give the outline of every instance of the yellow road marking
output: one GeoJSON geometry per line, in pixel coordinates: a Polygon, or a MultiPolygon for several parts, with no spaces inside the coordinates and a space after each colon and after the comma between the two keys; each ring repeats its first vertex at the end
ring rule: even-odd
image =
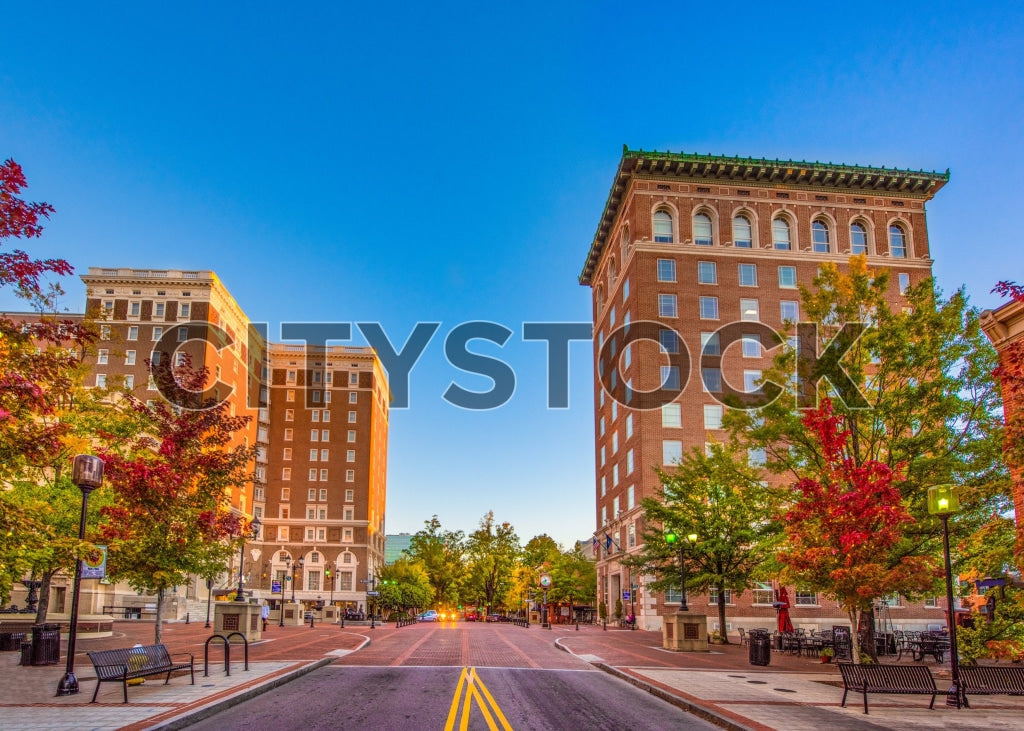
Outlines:
{"type": "Polygon", "coordinates": [[[499,731],[498,721],[502,731],[512,731],[511,727],[491,694],[477,674],[475,668],[464,667],[459,678],[446,721],[445,731],[454,731],[457,720],[460,731],[468,731],[473,700],[479,708],[490,731],[499,731]],[[460,700],[462,701],[460,713],[460,700]]]}

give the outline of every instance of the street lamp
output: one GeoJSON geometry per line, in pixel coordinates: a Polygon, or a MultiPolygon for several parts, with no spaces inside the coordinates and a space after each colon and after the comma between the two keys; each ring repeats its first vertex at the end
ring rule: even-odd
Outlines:
{"type": "Polygon", "coordinates": [[[295,603],[296,580],[295,579],[296,568],[301,570],[304,565],[304,558],[300,557],[297,562],[297,564],[293,565],[291,569],[292,573],[292,593],[291,602],[295,603]]]}
{"type": "Polygon", "coordinates": [[[257,516],[250,522],[248,535],[244,530],[240,530],[242,538],[240,552],[239,577],[239,583],[235,601],[245,602],[244,592],[243,577],[244,552],[245,550],[246,536],[254,540],[258,539],[261,523],[257,516]]]}
{"type": "Polygon", "coordinates": [[[206,587],[208,591],[208,597],[206,617],[205,628],[211,628],[210,620],[210,616],[212,596],[212,590],[214,583],[213,579],[208,578],[206,581],[206,587]]]}
{"type": "Polygon", "coordinates": [[[286,570],[282,580],[279,620],[279,627],[284,627],[284,604],[285,606],[283,580],[287,577],[291,564],[291,557],[289,556],[285,558],[286,570]]]}
{"type": "Polygon", "coordinates": [[[670,530],[665,535],[665,539],[668,544],[673,545],[678,542],[679,552],[681,584],[681,595],[680,612],[688,612],[686,587],[687,577],[687,573],[685,555],[686,544],[695,544],[698,538],[697,533],[689,533],[682,541],[680,536],[675,532],[670,530]]]}
{"type": "MultiPolygon", "coordinates": [[[[86,525],[88,497],[91,492],[101,486],[103,479],[104,463],[100,458],[89,455],[76,455],[73,460],[72,482],[82,491],[82,502],[78,537],[80,541],[84,541],[86,525]]],[[[83,565],[82,558],[77,558],[74,579],[67,654],[66,671],[58,685],[57,696],[73,695],[79,693],[79,683],[74,673],[74,659],[77,634],[78,608],[83,565]]]]}
{"type": "Polygon", "coordinates": [[[959,503],[956,488],[952,485],[939,485],[928,488],[928,510],[930,514],[936,515],[941,519],[943,527],[943,547],[947,596],[948,625],[950,642],[950,659],[952,683],[947,693],[946,705],[958,708],[969,706],[959,675],[959,663],[956,633],[956,619],[954,609],[953,582],[950,556],[948,523],[950,515],[958,511],[959,503]]]}

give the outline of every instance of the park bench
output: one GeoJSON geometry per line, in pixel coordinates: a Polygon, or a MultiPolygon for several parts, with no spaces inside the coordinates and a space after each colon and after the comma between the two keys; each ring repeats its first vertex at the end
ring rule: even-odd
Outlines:
{"type": "Polygon", "coordinates": [[[961,681],[965,694],[978,695],[990,695],[994,694],[1019,696],[1024,694],[1024,666],[960,666],[959,671],[961,681]]]}
{"type": "Polygon", "coordinates": [[[194,670],[194,656],[188,652],[189,661],[174,661],[163,644],[93,652],[87,653],[97,673],[98,682],[91,702],[95,702],[101,683],[108,681],[118,681],[122,683],[126,704],[128,680],[166,673],[165,686],[169,681],[172,673],[176,671],[189,670],[193,686],[195,681],[194,670]]]}
{"type": "Polygon", "coordinates": [[[838,663],[844,685],[844,693],[841,705],[845,708],[848,692],[853,691],[863,693],[864,713],[868,715],[868,693],[932,695],[929,709],[933,709],[937,691],[933,676],[926,666],[881,664],[877,665],[857,665],[850,663],[838,663]]]}

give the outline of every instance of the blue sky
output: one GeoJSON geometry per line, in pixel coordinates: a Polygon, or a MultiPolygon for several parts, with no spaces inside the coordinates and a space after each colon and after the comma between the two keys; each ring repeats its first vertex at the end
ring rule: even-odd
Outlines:
{"type": "MultiPolygon", "coordinates": [[[[387,531],[416,531],[435,512],[446,527],[472,530],[487,509],[515,525],[522,540],[544,531],[567,545],[593,531],[593,411],[589,344],[572,345],[569,410],[546,409],[544,345],[521,340],[523,321],[590,321],[589,291],[576,283],[624,144],[637,148],[951,170],[952,180],[928,207],[935,276],[947,292],[964,284],[979,307],[999,303],[988,291],[999,278],[1024,279],[1024,257],[1016,215],[1022,157],[1024,12],[1010,4],[867,3],[823,11],[821,4],[641,4],[636,10],[611,3],[389,4],[379,10],[353,4],[180,3],[154,9],[146,4],[12,4],[4,10],[6,33],[0,63],[0,157],[20,161],[29,179],[28,198],[52,203],[58,212],[30,253],[68,258],[80,272],[91,266],[214,269],[254,321],[270,321],[273,334],[281,321],[377,321],[400,344],[419,320],[443,323],[411,376],[411,407],[391,414],[387,531]],[[511,402],[490,412],[463,412],[441,398],[450,383],[485,390],[490,382],[458,371],[444,361],[443,337],[466,320],[491,320],[517,332],[504,347],[478,347],[514,366],[519,384],[511,402]]],[[[67,307],[81,309],[85,292],[77,280],[68,282],[67,307]]],[[[17,306],[5,294],[0,309],[17,306]]]]}

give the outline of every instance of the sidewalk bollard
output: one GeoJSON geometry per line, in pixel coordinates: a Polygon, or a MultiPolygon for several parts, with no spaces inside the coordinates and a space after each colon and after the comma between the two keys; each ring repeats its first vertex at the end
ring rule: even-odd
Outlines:
{"type": "Polygon", "coordinates": [[[314,628],[315,616],[316,615],[311,614],[310,617],[310,628],[314,628]]]}
{"type": "Polygon", "coordinates": [[[187,613],[186,615],[186,619],[185,623],[186,625],[190,624],[190,613],[187,613]]]}

